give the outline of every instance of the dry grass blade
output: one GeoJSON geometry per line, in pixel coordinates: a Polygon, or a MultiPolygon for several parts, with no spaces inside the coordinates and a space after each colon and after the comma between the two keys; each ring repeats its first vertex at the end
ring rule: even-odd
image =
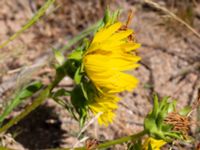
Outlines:
{"type": "Polygon", "coordinates": [[[185,26],[191,31],[199,38],[200,38],[200,34],[192,27],[187,23],[172,12],[166,8],[162,6],[161,6],[155,2],[154,2],[150,0],[144,0],[144,2],[154,7],[155,8],[160,10],[167,14],[177,21],[184,25],[185,26]]]}
{"type": "Polygon", "coordinates": [[[1,44],[0,45],[0,49],[4,47],[9,43],[15,39],[22,33],[26,30],[28,29],[33,25],[44,15],[46,11],[55,1],[56,0],[48,0],[38,11],[23,27],[18,31],[14,34],[7,40],[1,44]]]}
{"type": "Polygon", "coordinates": [[[198,69],[199,67],[200,69],[200,62],[196,62],[182,69],[173,75],[172,76],[170,79],[171,80],[179,76],[184,75],[185,75],[198,69]]]}

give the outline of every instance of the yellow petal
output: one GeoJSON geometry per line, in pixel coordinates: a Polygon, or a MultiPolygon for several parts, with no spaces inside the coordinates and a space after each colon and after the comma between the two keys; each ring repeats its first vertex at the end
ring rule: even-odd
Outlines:
{"type": "Polygon", "coordinates": [[[128,29],[124,31],[120,31],[114,34],[107,39],[111,41],[113,40],[118,41],[118,40],[122,40],[126,38],[133,33],[133,30],[129,29],[128,29]]]}
{"type": "Polygon", "coordinates": [[[116,23],[106,28],[103,28],[95,34],[95,36],[92,42],[93,43],[97,42],[101,42],[105,40],[109,37],[121,27],[123,25],[119,22],[116,23]]]}
{"type": "Polygon", "coordinates": [[[146,139],[143,145],[143,149],[146,150],[150,149],[149,148],[149,145],[151,145],[152,149],[155,150],[161,150],[159,149],[167,143],[163,140],[158,140],[150,137],[146,139]]]}

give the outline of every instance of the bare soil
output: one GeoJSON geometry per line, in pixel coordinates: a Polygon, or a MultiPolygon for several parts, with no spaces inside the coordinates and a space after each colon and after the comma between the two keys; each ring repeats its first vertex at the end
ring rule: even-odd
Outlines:
{"type": "MultiPolygon", "coordinates": [[[[157,93],[160,97],[169,96],[178,101],[178,108],[192,104],[197,98],[197,92],[200,85],[200,50],[200,39],[184,26],[179,23],[161,11],[154,8],[146,4],[139,0],[119,0],[105,1],[101,0],[97,1],[89,0],[57,0],[53,10],[49,12],[36,24],[0,51],[0,112],[9,101],[14,91],[31,80],[40,80],[47,84],[52,81],[54,73],[51,62],[49,59],[52,55],[52,47],[60,48],[71,38],[75,36],[81,31],[96,22],[102,17],[107,3],[113,9],[120,7],[123,9],[121,20],[126,20],[128,12],[131,8],[134,12],[134,18],[130,26],[134,29],[137,40],[143,46],[138,50],[139,54],[142,58],[141,65],[138,69],[131,73],[140,80],[139,86],[131,92],[125,92],[120,94],[122,100],[120,101],[116,119],[114,123],[107,127],[101,127],[95,122],[88,128],[84,134],[85,137],[92,137],[100,140],[108,140],[132,134],[142,130],[143,119],[152,107],[152,94],[157,93]]],[[[77,137],[80,130],[78,122],[74,120],[66,110],[53,101],[49,99],[37,109],[24,119],[10,129],[8,132],[1,136],[2,145],[6,146],[12,149],[21,150],[25,149],[36,150],[51,148],[78,146],[83,145],[77,137]]],[[[1,43],[14,33],[19,30],[44,2],[44,0],[29,1],[27,0],[0,0],[0,39],[1,43]]],[[[181,17],[200,33],[200,2],[197,0],[191,3],[179,2],[172,0],[156,0],[160,5],[167,8],[181,17]],[[192,7],[192,15],[187,16],[186,10],[192,7]]],[[[191,135],[196,139],[196,143],[200,141],[199,127],[195,123],[191,128],[191,135]]],[[[27,100],[10,115],[7,120],[19,114],[32,100],[27,100]]],[[[196,144],[175,144],[172,149],[195,149],[196,144]]],[[[73,81],[67,77],[59,85],[68,88],[73,87],[73,81]]],[[[112,147],[112,149],[126,149],[125,145],[112,147]]],[[[192,116],[192,120],[196,121],[198,115],[195,111],[192,116]]]]}

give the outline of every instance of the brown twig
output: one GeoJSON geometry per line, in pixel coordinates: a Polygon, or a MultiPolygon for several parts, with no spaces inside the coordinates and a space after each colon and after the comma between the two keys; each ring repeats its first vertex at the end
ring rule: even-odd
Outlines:
{"type": "Polygon", "coordinates": [[[161,6],[155,2],[154,2],[150,0],[144,0],[145,3],[150,5],[157,9],[161,10],[162,11],[170,16],[174,19],[179,22],[185,26],[199,38],[200,38],[200,35],[196,30],[183,20],[172,12],[166,8],[162,6],[161,6]]]}

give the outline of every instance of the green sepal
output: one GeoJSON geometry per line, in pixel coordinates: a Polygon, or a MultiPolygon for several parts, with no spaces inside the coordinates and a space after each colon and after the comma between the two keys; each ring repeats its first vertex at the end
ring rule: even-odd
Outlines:
{"type": "Polygon", "coordinates": [[[56,61],[57,59],[58,64],[61,65],[65,62],[65,58],[62,52],[61,51],[54,48],[53,47],[53,51],[56,61]]]}
{"type": "Polygon", "coordinates": [[[83,53],[83,51],[81,50],[76,50],[74,51],[70,54],[68,55],[68,59],[73,59],[79,61],[81,61],[83,53]]]}
{"type": "Polygon", "coordinates": [[[79,67],[76,71],[74,76],[74,80],[76,84],[80,84],[82,79],[83,75],[81,72],[81,67],[79,67]]]}
{"type": "Polygon", "coordinates": [[[98,93],[97,92],[94,86],[91,82],[85,81],[84,80],[81,84],[81,88],[84,96],[87,101],[93,100],[94,98],[94,93],[98,93]]]}
{"type": "Polygon", "coordinates": [[[88,100],[89,100],[89,97],[87,91],[87,84],[81,83],[80,85],[85,99],[88,100]]]}
{"type": "Polygon", "coordinates": [[[165,142],[170,142],[174,139],[183,139],[183,137],[180,132],[172,131],[173,126],[165,123],[165,121],[164,121],[168,114],[174,111],[175,111],[176,103],[175,101],[171,102],[172,103],[168,102],[169,97],[164,97],[159,103],[158,98],[155,94],[154,98],[154,102],[153,109],[146,117],[144,121],[144,128],[147,133],[152,137],[157,139],[161,139],[167,141],[165,142]]]}
{"type": "Polygon", "coordinates": [[[158,101],[158,97],[155,93],[154,98],[153,112],[151,114],[152,117],[157,117],[158,112],[159,110],[158,109],[159,105],[158,101]]]}
{"type": "Polygon", "coordinates": [[[191,106],[187,106],[185,107],[179,111],[179,114],[183,116],[187,116],[192,110],[192,107],[191,106]]]}
{"type": "Polygon", "coordinates": [[[68,59],[63,65],[58,67],[56,70],[57,76],[62,76],[60,77],[65,76],[67,75],[73,79],[77,69],[78,68],[80,67],[80,62],[75,61],[77,60],[68,59]]]}
{"type": "Polygon", "coordinates": [[[88,108],[87,105],[86,100],[84,96],[80,85],[76,85],[71,94],[71,102],[73,105],[76,111],[79,115],[79,122],[81,127],[83,126],[87,117],[88,108]]]}
{"type": "Polygon", "coordinates": [[[86,109],[82,109],[82,114],[79,121],[79,124],[81,128],[83,127],[87,118],[87,110],[86,109]]]}
{"type": "Polygon", "coordinates": [[[119,10],[117,10],[113,12],[110,11],[108,7],[105,12],[104,18],[103,19],[104,25],[111,24],[115,23],[117,20],[119,16],[121,11],[119,10]]]}
{"type": "Polygon", "coordinates": [[[70,96],[71,95],[71,91],[68,91],[62,88],[56,91],[57,92],[52,92],[51,95],[51,97],[55,98],[63,96],[70,96]]]}
{"type": "Polygon", "coordinates": [[[105,15],[104,16],[103,21],[105,24],[109,22],[111,17],[111,13],[108,7],[105,11],[105,15]]]}
{"type": "Polygon", "coordinates": [[[115,23],[117,20],[121,12],[120,10],[115,10],[117,11],[113,12],[111,19],[111,24],[115,23]]]}
{"type": "Polygon", "coordinates": [[[90,45],[91,42],[90,41],[88,38],[84,38],[83,41],[83,46],[82,44],[83,51],[88,49],[90,45]]]}
{"type": "Polygon", "coordinates": [[[77,114],[75,113],[75,109],[73,105],[67,101],[66,100],[62,100],[62,98],[60,97],[65,96],[71,96],[71,91],[68,91],[62,88],[56,91],[51,93],[50,97],[53,99],[59,104],[63,107],[67,109],[67,111],[75,118],[73,119],[79,120],[77,114]]]}

